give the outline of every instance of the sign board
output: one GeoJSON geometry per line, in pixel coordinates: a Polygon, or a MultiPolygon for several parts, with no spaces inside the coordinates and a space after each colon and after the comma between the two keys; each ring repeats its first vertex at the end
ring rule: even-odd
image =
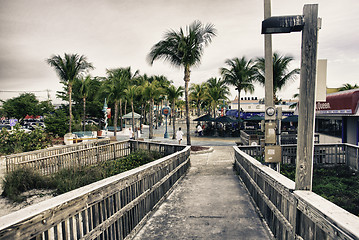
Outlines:
{"type": "Polygon", "coordinates": [[[326,101],[326,91],[327,73],[327,59],[319,59],[317,65],[316,85],[316,101],[326,101]]]}
{"type": "Polygon", "coordinates": [[[162,110],[162,114],[166,116],[170,115],[171,113],[171,108],[166,106],[167,107],[163,107],[162,110]]]}
{"type": "Polygon", "coordinates": [[[9,119],[9,122],[11,127],[15,126],[18,121],[18,119],[9,119]]]}
{"type": "Polygon", "coordinates": [[[274,146],[265,146],[265,162],[270,163],[276,163],[281,162],[281,146],[277,145],[272,145],[274,146]]]}

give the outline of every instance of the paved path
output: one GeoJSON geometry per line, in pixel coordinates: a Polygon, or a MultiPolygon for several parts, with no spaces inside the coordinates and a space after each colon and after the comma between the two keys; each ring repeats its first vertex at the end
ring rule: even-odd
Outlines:
{"type": "Polygon", "coordinates": [[[144,239],[257,239],[271,239],[254,208],[249,196],[233,170],[232,166],[233,160],[233,149],[229,146],[216,146],[213,152],[204,154],[191,155],[191,167],[188,173],[179,183],[174,190],[158,209],[134,238],[135,240],[144,239]]]}

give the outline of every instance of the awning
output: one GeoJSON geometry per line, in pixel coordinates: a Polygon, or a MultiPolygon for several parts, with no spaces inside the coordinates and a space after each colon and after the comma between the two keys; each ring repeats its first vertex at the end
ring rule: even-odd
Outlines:
{"type": "Polygon", "coordinates": [[[201,116],[199,118],[192,120],[195,121],[213,121],[215,120],[211,117],[209,116],[211,115],[208,114],[201,116]]]}

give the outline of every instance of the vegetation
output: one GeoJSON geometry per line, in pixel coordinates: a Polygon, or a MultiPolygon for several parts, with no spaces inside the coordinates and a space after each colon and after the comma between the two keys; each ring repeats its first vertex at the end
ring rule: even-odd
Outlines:
{"type": "Polygon", "coordinates": [[[49,112],[53,111],[53,107],[51,103],[48,101],[39,102],[36,98],[36,96],[32,93],[24,93],[19,96],[20,97],[15,97],[3,102],[2,108],[3,110],[3,114],[9,118],[15,118],[19,120],[20,123],[24,120],[27,115],[31,116],[35,116],[42,115],[49,112]]]}
{"type": "Polygon", "coordinates": [[[72,120],[72,87],[75,80],[81,76],[85,72],[89,70],[94,68],[92,64],[88,62],[85,56],[81,56],[77,54],[65,54],[63,59],[60,55],[55,55],[48,59],[47,58],[47,63],[55,70],[59,77],[61,82],[66,86],[68,91],[69,113],[70,118],[69,119],[69,132],[71,132],[72,120]]]}
{"type": "MultiPolygon", "coordinates": [[[[295,79],[300,70],[298,69],[289,70],[290,63],[295,59],[290,56],[282,56],[275,52],[273,55],[273,94],[274,102],[277,103],[278,99],[277,92],[283,88],[287,83],[295,79]]],[[[265,58],[261,57],[256,59],[256,67],[257,71],[255,77],[257,81],[263,85],[265,85],[265,58]]]]}
{"type": "Polygon", "coordinates": [[[342,87],[338,88],[338,91],[343,91],[355,89],[358,89],[359,87],[357,84],[352,85],[348,83],[344,84],[343,83],[342,87]]]}
{"type": "Polygon", "coordinates": [[[123,158],[111,161],[109,161],[93,166],[78,167],[62,170],[57,173],[50,176],[42,176],[30,169],[26,168],[19,169],[6,175],[3,182],[3,191],[2,196],[6,197],[13,201],[20,202],[26,199],[21,193],[34,189],[49,189],[53,190],[55,195],[61,194],[78,188],[100,180],[120,173],[140,166],[160,158],[164,156],[157,152],[137,151],[123,158]]]}
{"type": "Polygon", "coordinates": [[[32,131],[28,133],[21,129],[19,124],[16,124],[11,132],[3,128],[0,132],[0,154],[4,154],[4,155],[24,152],[28,151],[39,150],[48,147],[51,143],[51,139],[48,135],[43,129],[39,127],[32,131]]]}
{"type": "MultiPolygon", "coordinates": [[[[313,192],[332,202],[337,205],[346,210],[358,216],[359,216],[359,175],[353,171],[347,166],[343,165],[344,166],[328,167],[315,167],[313,175],[313,192]]],[[[287,177],[295,181],[295,165],[281,165],[281,173],[287,177]]]]}
{"type": "Polygon", "coordinates": [[[238,112],[240,112],[240,93],[243,89],[246,93],[248,91],[253,94],[254,88],[253,82],[255,74],[255,67],[252,60],[248,60],[244,57],[240,58],[242,59],[236,58],[232,59],[228,59],[224,62],[230,67],[228,68],[221,68],[220,71],[223,78],[226,84],[231,85],[235,87],[238,93],[238,112]]]}
{"type": "Polygon", "coordinates": [[[186,111],[187,139],[187,145],[191,145],[190,130],[189,105],[188,87],[190,79],[190,69],[194,66],[199,65],[203,54],[204,46],[208,45],[216,34],[216,30],[212,24],[202,25],[201,21],[195,21],[184,30],[181,27],[179,31],[170,30],[166,33],[164,39],[153,46],[148,56],[149,61],[152,65],[155,60],[160,59],[166,60],[174,66],[184,68],[185,93],[186,111]]]}
{"type": "Polygon", "coordinates": [[[175,111],[176,107],[176,102],[183,94],[184,89],[182,88],[184,87],[180,86],[177,89],[175,86],[171,85],[168,89],[167,87],[167,95],[168,99],[171,104],[171,112],[173,119],[173,135],[172,139],[176,139],[176,128],[175,126],[176,114],[172,112],[175,111]]]}

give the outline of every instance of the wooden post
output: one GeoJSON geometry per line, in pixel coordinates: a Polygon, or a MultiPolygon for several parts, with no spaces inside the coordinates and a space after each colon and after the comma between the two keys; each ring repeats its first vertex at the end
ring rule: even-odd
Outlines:
{"type": "Polygon", "coordinates": [[[296,167],[295,190],[312,190],[313,160],[314,134],[315,108],[316,73],[317,57],[317,40],[318,4],[311,4],[309,5],[304,5],[303,12],[305,25],[302,31],[302,44],[300,82],[298,125],[297,163],[296,167]]]}

